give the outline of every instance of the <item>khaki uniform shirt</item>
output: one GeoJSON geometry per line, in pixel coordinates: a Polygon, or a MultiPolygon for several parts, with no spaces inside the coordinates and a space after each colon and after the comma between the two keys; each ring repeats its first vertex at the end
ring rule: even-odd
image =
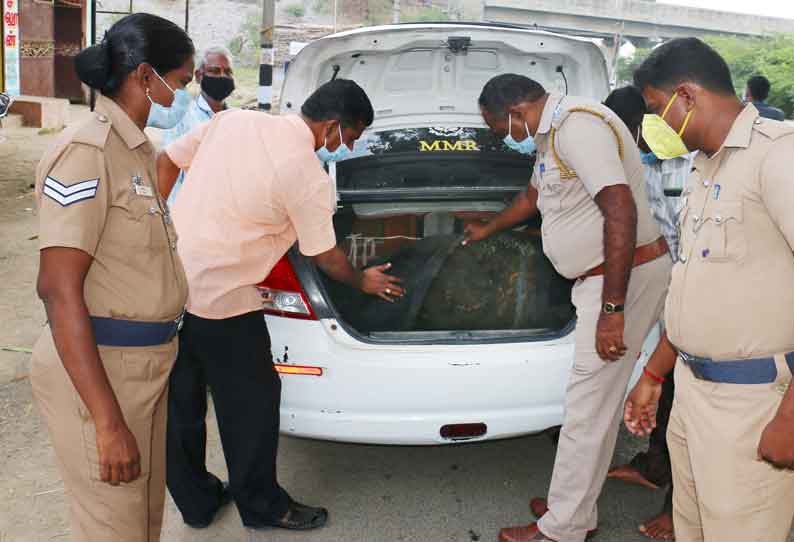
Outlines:
{"type": "Polygon", "coordinates": [[[215,115],[211,121],[199,126],[167,147],[165,151],[172,161],[186,172],[185,182],[173,207],[175,223],[180,235],[180,252],[186,268],[190,292],[186,309],[192,314],[208,319],[223,319],[262,309],[262,298],[255,286],[267,277],[277,262],[297,240],[301,254],[314,257],[336,246],[333,218],[336,202],[330,179],[314,152],[314,136],[305,121],[297,115],[274,116],[255,111],[231,110],[215,115]]]}
{"type": "Polygon", "coordinates": [[[36,173],[36,188],[40,217],[40,248],[66,247],[79,249],[94,257],[83,286],[89,313],[94,316],[143,321],[165,321],[175,319],[183,309],[187,294],[187,282],[176,249],[177,238],[164,202],[158,193],[154,148],[144,134],[120,107],[107,97],[99,96],[95,114],[87,121],[67,130],[57,145],[42,158],[36,173]]]}
{"type": "Polygon", "coordinates": [[[646,194],[644,171],[639,152],[633,137],[620,119],[608,108],[590,99],[552,94],[547,100],[535,139],[538,149],[532,183],[538,192],[538,207],[542,216],[542,234],[544,251],[561,276],[573,279],[604,262],[603,230],[604,224],[603,215],[593,199],[604,187],[621,184],[628,185],[633,193],[637,209],[637,247],[653,242],[661,236],[650,210],[646,194]],[[553,127],[556,131],[555,144],[558,155],[564,166],[575,172],[574,178],[564,178],[552,151],[551,132],[553,127]],[[577,107],[584,107],[600,113],[616,130],[622,141],[623,157],[621,161],[617,137],[607,122],[589,113],[568,111],[577,107]]]}
{"type": "Polygon", "coordinates": [[[794,186],[791,163],[794,152],[794,127],[779,122],[759,118],[757,108],[748,104],[734,123],[721,149],[711,157],[698,152],[688,184],[689,191],[679,222],[681,230],[679,262],[674,266],[666,307],[669,340],[679,349],[690,354],[718,360],[744,359],[788,352],[794,350],[794,186]]]}

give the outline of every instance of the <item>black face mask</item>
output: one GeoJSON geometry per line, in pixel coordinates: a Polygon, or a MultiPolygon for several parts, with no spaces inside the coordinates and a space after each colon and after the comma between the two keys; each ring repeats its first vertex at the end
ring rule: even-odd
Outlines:
{"type": "Polygon", "coordinates": [[[211,77],[206,75],[202,78],[201,85],[202,91],[215,101],[222,102],[230,95],[235,88],[234,79],[225,77],[211,77]]]}

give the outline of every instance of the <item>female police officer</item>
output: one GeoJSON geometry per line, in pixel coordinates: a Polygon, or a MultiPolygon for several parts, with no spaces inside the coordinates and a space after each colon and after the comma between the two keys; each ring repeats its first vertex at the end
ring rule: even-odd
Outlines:
{"type": "Polygon", "coordinates": [[[188,289],[176,248],[176,238],[167,209],[157,190],[154,149],[143,131],[145,125],[172,128],[190,101],[183,87],[192,79],[194,47],[186,33],[170,21],[141,12],[124,18],[112,26],[100,45],[89,47],[76,56],[75,67],[82,81],[101,92],[92,118],[68,131],[39,164],[36,181],[40,212],[40,263],[38,290],[50,322],[35,346],[31,379],[34,392],[47,424],[70,501],[73,538],[80,541],[147,542],[158,540],[163,516],[165,484],[165,437],[168,376],[176,356],[176,335],[188,289]]]}

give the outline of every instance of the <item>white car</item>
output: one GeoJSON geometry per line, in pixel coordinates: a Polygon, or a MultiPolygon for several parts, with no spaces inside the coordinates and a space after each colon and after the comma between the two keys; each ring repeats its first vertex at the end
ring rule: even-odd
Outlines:
{"type": "MultiPolygon", "coordinates": [[[[608,94],[607,66],[602,50],[592,41],[506,26],[479,24],[419,24],[374,27],[337,34],[311,43],[291,63],[282,92],[281,113],[296,112],[314,89],[335,77],[353,79],[367,91],[375,109],[375,121],[356,146],[352,157],[329,168],[337,189],[336,229],[338,240],[358,267],[389,261],[408,286],[408,296],[393,306],[332,282],[293,249],[259,287],[269,295],[266,320],[272,339],[273,356],[283,380],[281,431],[294,436],[359,443],[426,445],[505,438],[541,431],[562,424],[564,395],[573,360],[575,315],[570,303],[570,283],[555,274],[540,249],[536,222],[481,245],[459,246],[466,221],[486,219],[501,210],[529,182],[533,159],[513,153],[491,135],[481,119],[477,99],[485,83],[495,75],[508,72],[526,74],[550,90],[602,99],[608,94]]],[[[638,363],[640,368],[659,336],[651,333],[638,363]]]]}

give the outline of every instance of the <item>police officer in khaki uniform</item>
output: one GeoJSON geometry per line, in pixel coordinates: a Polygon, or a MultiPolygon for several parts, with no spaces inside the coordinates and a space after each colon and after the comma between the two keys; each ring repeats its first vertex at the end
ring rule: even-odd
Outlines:
{"type": "Polygon", "coordinates": [[[142,130],[146,124],[164,127],[179,114],[174,89],[182,89],[192,78],[194,48],[186,34],[171,22],[145,13],[124,17],[110,29],[101,45],[90,47],[76,56],[76,72],[85,83],[101,92],[91,119],[68,130],[58,144],[43,157],[35,177],[40,214],[40,266],[37,291],[45,304],[49,322],[34,349],[31,379],[34,393],[48,427],[70,501],[73,540],[95,542],[150,542],[159,540],[165,497],[165,437],[168,376],[177,354],[176,334],[187,294],[186,278],[176,251],[176,237],[165,203],[158,193],[154,149],[142,130]]]}
{"type": "Polygon", "coordinates": [[[511,206],[486,225],[469,227],[467,243],[512,226],[541,211],[544,251],[560,274],[576,281],[571,297],[577,311],[574,365],[566,396],[565,413],[548,500],[534,498],[531,507],[540,522],[500,531],[501,542],[540,540],[580,542],[597,526],[596,502],[604,482],[615,446],[625,391],[643,342],[660,315],[671,266],[666,244],[648,208],[641,157],[632,134],[612,111],[593,100],[547,93],[540,84],[522,76],[509,74],[496,77],[486,85],[479,99],[483,117],[494,133],[505,138],[505,145],[527,154],[537,149],[537,158],[530,186],[511,206]]]}
{"type": "Polygon", "coordinates": [[[625,420],[632,433],[645,434],[653,428],[662,381],[675,365],[675,398],[667,432],[675,487],[673,499],[675,537],[679,542],[786,541],[791,530],[794,508],[794,388],[790,385],[794,363],[794,180],[790,163],[794,152],[794,127],[761,118],[753,104],[743,105],[736,96],[727,64],[714,50],[695,38],[674,40],[656,49],[635,73],[635,83],[642,91],[651,114],[643,122],[643,137],[657,156],[673,157],[698,149],[680,222],[681,244],[679,259],[673,270],[665,312],[667,331],[626,404],[625,420]]]}

